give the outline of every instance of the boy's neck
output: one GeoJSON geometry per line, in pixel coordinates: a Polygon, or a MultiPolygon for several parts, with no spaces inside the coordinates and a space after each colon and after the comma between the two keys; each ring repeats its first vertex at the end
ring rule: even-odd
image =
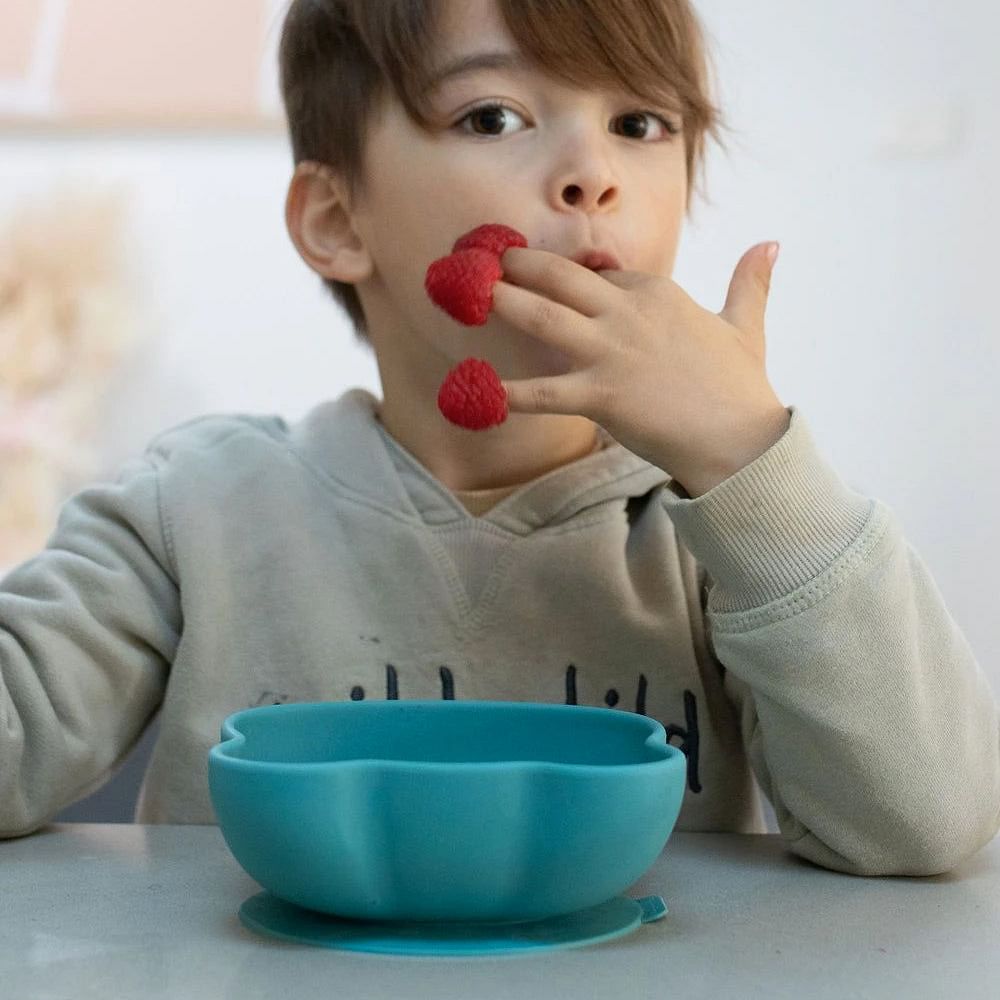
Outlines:
{"type": "Polygon", "coordinates": [[[504,424],[482,431],[471,431],[451,425],[438,411],[417,415],[403,412],[387,397],[376,406],[375,415],[389,434],[412,455],[440,482],[452,492],[501,488],[528,482],[592,453],[599,434],[599,426],[585,417],[568,415],[510,414],[504,424]]]}

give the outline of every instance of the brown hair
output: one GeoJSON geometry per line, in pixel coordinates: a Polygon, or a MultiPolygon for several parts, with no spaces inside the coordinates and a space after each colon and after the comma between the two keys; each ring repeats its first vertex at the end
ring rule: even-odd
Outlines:
{"type": "MultiPolygon", "coordinates": [[[[344,179],[351,201],[366,190],[363,163],[367,121],[377,115],[387,87],[391,87],[415,124],[429,132],[432,126],[423,95],[434,68],[436,0],[292,0],[284,21],[279,46],[280,85],[287,118],[294,162],[319,161],[344,179]]],[[[558,79],[580,88],[625,87],[641,97],[682,115],[688,183],[686,210],[690,216],[692,191],[704,166],[704,139],[707,132],[721,145],[720,128],[727,128],[710,98],[703,30],[689,0],[498,0],[498,8],[511,36],[528,59],[558,79]]],[[[324,278],[323,283],[347,312],[362,343],[368,343],[366,320],[354,285],[324,278]]]]}

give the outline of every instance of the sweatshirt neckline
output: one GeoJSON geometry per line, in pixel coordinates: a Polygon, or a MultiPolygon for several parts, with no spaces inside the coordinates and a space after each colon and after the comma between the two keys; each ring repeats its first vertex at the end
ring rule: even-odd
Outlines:
{"type": "Polygon", "coordinates": [[[444,525],[467,521],[493,526],[517,534],[525,534],[544,526],[561,522],[586,507],[614,497],[640,495],[671,480],[668,474],[629,451],[599,427],[604,447],[519,486],[483,515],[475,516],[421,462],[392,437],[375,417],[377,398],[366,388],[352,387],[336,399],[318,405],[293,430],[294,445],[304,457],[342,485],[380,505],[402,511],[431,525],[444,525]]]}

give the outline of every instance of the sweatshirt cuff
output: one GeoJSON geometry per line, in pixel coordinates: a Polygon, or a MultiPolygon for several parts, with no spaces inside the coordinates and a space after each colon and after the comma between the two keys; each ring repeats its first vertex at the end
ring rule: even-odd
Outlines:
{"type": "Polygon", "coordinates": [[[680,484],[672,479],[661,492],[661,500],[684,545],[706,569],[716,584],[712,594],[713,612],[739,611],[761,606],[791,593],[828,568],[859,535],[878,501],[851,490],[819,452],[805,419],[797,407],[789,405],[790,423],[784,435],[759,457],[703,495],[692,500],[680,484]]]}

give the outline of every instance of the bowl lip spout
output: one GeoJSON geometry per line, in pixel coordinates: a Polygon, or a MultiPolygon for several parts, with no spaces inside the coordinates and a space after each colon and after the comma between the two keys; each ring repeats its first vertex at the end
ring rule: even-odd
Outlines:
{"type": "Polygon", "coordinates": [[[663,768],[674,770],[682,767],[686,756],[681,749],[668,743],[663,725],[657,720],[641,714],[617,709],[556,703],[464,700],[387,699],[383,700],[291,702],[247,708],[231,713],[222,722],[219,742],[209,750],[209,766],[260,773],[277,772],[307,773],[334,769],[341,771],[376,768],[390,772],[419,773],[488,773],[530,770],[608,776],[634,772],[638,769],[663,768]],[[339,712],[404,713],[409,709],[445,713],[501,712],[514,710],[520,714],[539,715],[572,715],[606,723],[612,712],[620,724],[633,727],[636,739],[651,752],[650,759],[619,764],[561,762],[527,758],[495,761],[432,761],[380,758],[355,758],[307,762],[250,760],[236,755],[246,743],[247,737],[242,727],[246,719],[264,716],[339,712]]]}

